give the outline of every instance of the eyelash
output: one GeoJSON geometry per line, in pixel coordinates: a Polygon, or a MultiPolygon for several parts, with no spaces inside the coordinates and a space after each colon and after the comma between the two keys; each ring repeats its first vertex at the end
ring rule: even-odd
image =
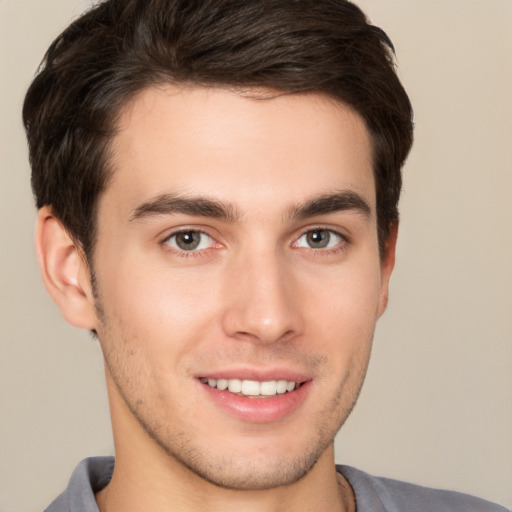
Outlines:
{"type": "Polygon", "coordinates": [[[216,243],[213,237],[204,231],[199,229],[188,228],[184,228],[173,232],[164,239],[160,244],[167,250],[178,256],[183,258],[198,257],[205,255],[205,251],[208,251],[211,247],[200,249],[186,250],[178,247],[174,247],[170,246],[169,242],[174,238],[182,234],[190,233],[202,235],[207,237],[211,239],[213,245],[216,243]]]}
{"type": "MultiPolygon", "coordinates": [[[[182,258],[199,257],[206,256],[207,251],[212,248],[217,243],[214,238],[204,231],[200,229],[184,228],[173,232],[162,240],[161,244],[165,249],[182,258]],[[170,246],[169,241],[183,233],[197,234],[211,238],[211,246],[201,249],[195,249],[187,250],[170,246]]],[[[301,239],[309,234],[316,232],[324,232],[329,233],[329,237],[333,235],[340,240],[332,247],[319,248],[309,247],[301,247],[316,255],[327,255],[336,254],[345,250],[350,242],[347,236],[333,229],[317,226],[301,233],[294,241],[291,245],[293,247],[302,248],[297,245],[301,239]]]]}
{"type": "Polygon", "coordinates": [[[298,237],[292,245],[293,246],[297,247],[300,240],[310,234],[317,232],[325,232],[329,234],[329,237],[335,236],[338,240],[333,247],[318,248],[310,247],[303,247],[315,256],[325,256],[337,254],[346,250],[349,243],[350,242],[347,236],[333,229],[321,226],[317,226],[307,230],[298,237]]]}

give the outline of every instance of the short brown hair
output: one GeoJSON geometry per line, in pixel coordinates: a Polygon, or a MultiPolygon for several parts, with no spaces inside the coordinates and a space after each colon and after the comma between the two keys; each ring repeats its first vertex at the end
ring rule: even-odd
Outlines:
{"type": "Polygon", "coordinates": [[[38,208],[48,205],[89,258],[94,247],[98,198],[108,183],[109,143],[114,134],[121,107],[138,92],[154,84],[165,83],[245,88],[262,87],[283,91],[324,93],[352,107],[365,120],[373,141],[379,239],[382,250],[391,226],[398,218],[397,206],[401,187],[401,169],[412,144],[412,109],[408,98],[395,72],[392,43],[382,30],[370,24],[357,6],[346,0],[107,0],[93,8],[71,24],[51,45],[25,98],[23,117],[29,143],[33,190],[38,208]]]}

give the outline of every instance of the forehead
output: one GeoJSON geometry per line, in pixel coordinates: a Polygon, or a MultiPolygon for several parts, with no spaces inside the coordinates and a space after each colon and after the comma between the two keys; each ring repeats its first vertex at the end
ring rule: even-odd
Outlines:
{"type": "Polygon", "coordinates": [[[320,94],[288,94],[258,90],[241,93],[219,88],[189,88],[167,85],[147,89],[140,93],[123,109],[112,145],[113,161],[113,178],[106,192],[125,202],[127,206],[163,193],[213,195],[229,202],[251,205],[259,199],[286,202],[307,198],[308,194],[331,193],[335,189],[351,190],[363,195],[370,205],[374,205],[375,197],[370,136],[362,118],[346,105],[320,94]]]}

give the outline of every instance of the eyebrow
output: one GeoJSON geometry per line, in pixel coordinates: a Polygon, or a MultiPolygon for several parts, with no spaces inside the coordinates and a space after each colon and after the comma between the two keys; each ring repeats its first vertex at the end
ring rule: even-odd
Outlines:
{"type": "Polygon", "coordinates": [[[133,210],[129,220],[132,221],[158,215],[166,215],[179,213],[196,216],[216,218],[229,222],[235,222],[239,217],[235,207],[229,204],[225,204],[202,196],[192,197],[187,197],[170,194],[162,194],[142,204],[133,210]]]}
{"type": "Polygon", "coordinates": [[[290,218],[301,219],[343,211],[354,211],[362,215],[367,218],[371,216],[371,209],[368,203],[362,196],[355,192],[351,191],[343,191],[338,193],[322,195],[313,198],[305,203],[292,208],[289,212],[290,218]]]}
{"type": "MultiPolygon", "coordinates": [[[[241,216],[233,205],[220,202],[203,196],[191,197],[169,194],[163,194],[143,203],[134,209],[129,219],[131,221],[138,220],[153,216],[174,214],[179,213],[196,216],[214,218],[230,222],[236,222],[241,216]]],[[[371,216],[371,209],[367,201],[360,195],[352,191],[345,191],[337,193],[322,195],[313,198],[302,204],[292,207],[287,214],[290,219],[301,219],[343,211],[354,211],[367,217],[371,216]]]]}

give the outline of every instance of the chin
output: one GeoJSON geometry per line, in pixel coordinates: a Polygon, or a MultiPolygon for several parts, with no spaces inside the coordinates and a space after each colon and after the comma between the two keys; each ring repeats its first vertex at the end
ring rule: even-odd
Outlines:
{"type": "Polygon", "coordinates": [[[313,467],[322,454],[315,452],[299,458],[292,458],[284,459],[280,457],[278,461],[271,457],[261,457],[265,460],[258,461],[253,458],[242,459],[236,456],[224,457],[217,461],[215,465],[202,459],[188,460],[180,460],[179,462],[202,479],[218,487],[230,490],[265,490],[293,484],[305,476],[313,467]]]}

